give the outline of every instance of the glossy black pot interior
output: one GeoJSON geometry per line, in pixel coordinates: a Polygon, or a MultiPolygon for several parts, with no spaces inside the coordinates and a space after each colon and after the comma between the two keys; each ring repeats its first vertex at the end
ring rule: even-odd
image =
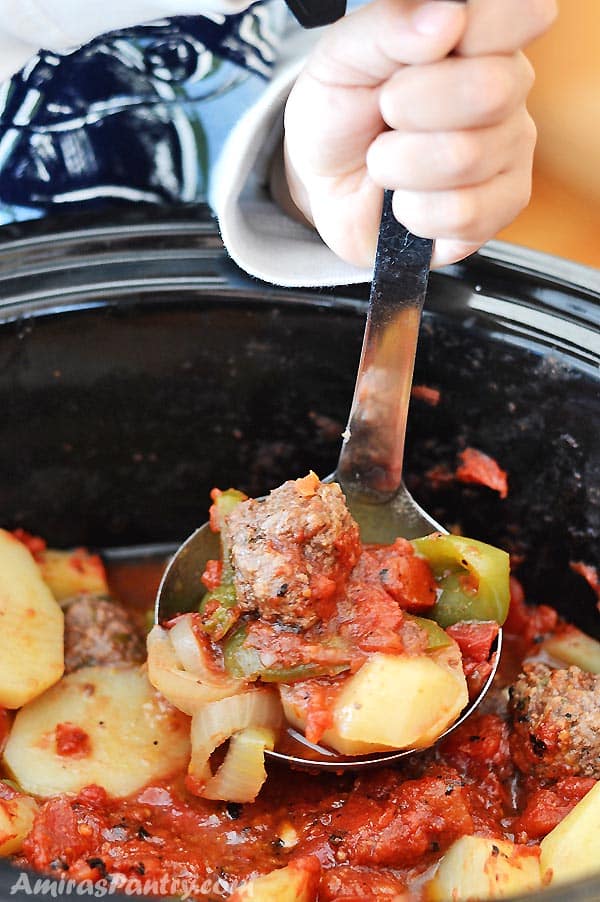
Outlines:
{"type": "MultiPolygon", "coordinates": [[[[2,525],[42,533],[54,547],[85,544],[100,548],[180,541],[205,519],[209,488],[235,485],[254,495],[312,468],[324,476],[334,468],[359,354],[367,288],[285,292],[248,279],[226,260],[212,222],[196,210],[146,225],[137,215],[83,229],[34,224],[6,233],[0,251],[0,403],[0,508],[2,525]]],[[[531,600],[553,604],[585,628],[593,623],[594,593],[568,565],[575,560],[597,565],[600,530],[600,280],[596,272],[498,244],[461,265],[433,275],[419,347],[416,382],[441,390],[438,406],[412,401],[407,447],[407,483],[419,502],[441,522],[506,548],[522,561],[517,571],[531,600]],[[493,456],[508,471],[510,491],[505,501],[486,488],[455,483],[436,489],[426,475],[435,465],[454,467],[458,451],[471,445],[493,456]]],[[[600,900],[600,880],[547,895],[547,899],[600,900]]],[[[15,873],[0,864],[0,898],[8,897],[15,873]]]]}

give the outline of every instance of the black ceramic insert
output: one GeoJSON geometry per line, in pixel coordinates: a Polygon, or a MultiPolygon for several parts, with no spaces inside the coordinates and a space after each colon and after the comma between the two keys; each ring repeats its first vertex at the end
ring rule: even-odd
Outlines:
{"type": "MultiPolygon", "coordinates": [[[[205,519],[210,487],[234,485],[257,495],[312,468],[323,476],[333,470],[351,398],[369,286],[320,291],[287,291],[260,284],[237,271],[224,255],[212,222],[193,209],[147,225],[137,213],[83,227],[67,221],[12,227],[0,248],[0,523],[41,533],[54,547],[85,544],[99,548],[180,541],[205,519]]],[[[438,405],[412,401],[407,442],[407,484],[417,499],[438,521],[511,550],[529,599],[551,604],[585,628],[597,599],[570,564],[577,561],[598,565],[600,538],[600,284],[596,272],[497,245],[461,265],[431,275],[414,381],[441,391],[438,405]],[[469,445],[493,456],[508,473],[509,495],[504,501],[488,488],[431,480],[431,470],[454,470],[459,452],[469,445]]],[[[0,864],[0,899],[4,899],[15,876],[7,864],[0,864]]],[[[570,888],[568,895],[554,892],[545,899],[593,899],[570,888]]]]}

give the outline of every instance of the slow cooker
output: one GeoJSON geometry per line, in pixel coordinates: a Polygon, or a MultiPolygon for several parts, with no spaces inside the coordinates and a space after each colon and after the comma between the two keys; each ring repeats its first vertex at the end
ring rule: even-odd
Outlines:
{"type": "MultiPolygon", "coordinates": [[[[2,526],[41,533],[56,548],[84,544],[100,550],[172,548],[205,519],[211,486],[234,485],[255,496],[310,469],[324,476],[334,468],[351,398],[369,286],[315,290],[285,290],[250,279],[229,261],[207,209],[182,207],[150,216],[142,209],[33,222],[7,227],[0,238],[0,506],[2,526]]],[[[597,597],[570,565],[577,560],[597,565],[600,534],[600,273],[569,262],[505,244],[491,243],[470,259],[432,274],[416,364],[415,383],[439,390],[439,404],[412,401],[407,441],[406,482],[417,500],[440,522],[510,550],[530,600],[551,604],[583,629],[594,630],[597,597]],[[508,473],[509,491],[506,500],[484,487],[430,479],[433,468],[454,467],[458,453],[469,445],[492,455],[508,473]]],[[[542,899],[575,902],[600,899],[600,875],[591,881],[545,892],[542,899]]],[[[0,900],[8,899],[17,874],[6,860],[0,863],[0,900]]]]}

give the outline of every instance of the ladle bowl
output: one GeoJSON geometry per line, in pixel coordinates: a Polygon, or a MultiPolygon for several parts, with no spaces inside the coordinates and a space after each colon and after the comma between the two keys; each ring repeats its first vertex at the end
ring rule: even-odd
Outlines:
{"type": "MultiPolygon", "coordinates": [[[[359,525],[362,542],[390,544],[399,536],[410,539],[446,530],[416,503],[402,481],[404,447],[417,343],[432,254],[432,242],[415,236],[396,221],[392,209],[392,191],[385,191],[373,281],[371,288],[361,355],[350,413],[336,470],[325,481],[337,481],[344,491],[348,508],[359,525]]],[[[203,594],[201,576],[208,561],[220,557],[220,550],[209,524],[205,523],[180,548],[170,562],[159,587],[155,610],[155,622],[159,624],[178,614],[196,610],[203,594]]],[[[420,749],[405,749],[350,758],[310,743],[296,729],[288,728],[286,747],[292,742],[292,751],[279,750],[267,753],[289,763],[314,769],[331,768],[338,770],[374,767],[407,756],[420,749]]],[[[502,639],[501,629],[491,656],[492,672],[475,698],[471,699],[459,717],[436,741],[447,735],[466,720],[482,702],[493,680],[499,661],[502,639]]]]}

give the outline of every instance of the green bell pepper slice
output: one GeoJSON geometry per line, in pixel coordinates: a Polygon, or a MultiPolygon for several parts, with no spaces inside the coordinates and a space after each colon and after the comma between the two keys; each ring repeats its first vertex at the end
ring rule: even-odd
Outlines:
{"type": "Polygon", "coordinates": [[[202,616],[201,628],[216,641],[222,639],[237,621],[240,615],[234,583],[234,573],[231,564],[228,544],[223,530],[227,517],[239,503],[246,500],[246,496],[235,488],[213,495],[213,508],[211,512],[211,527],[219,530],[221,539],[221,554],[223,565],[221,583],[214,589],[203,597],[198,610],[202,616]]]}
{"type": "Polygon", "coordinates": [[[222,583],[203,597],[198,610],[202,616],[200,624],[202,630],[211,636],[214,641],[219,641],[226,636],[229,631],[239,618],[241,612],[237,604],[237,597],[234,583],[222,583]]]}
{"type": "Polygon", "coordinates": [[[246,625],[242,624],[232,633],[223,646],[223,652],[225,669],[235,678],[251,681],[260,680],[267,683],[289,683],[322,676],[336,675],[349,669],[350,664],[329,664],[306,663],[285,667],[265,667],[262,663],[257,649],[243,645],[248,633],[246,625]]]}
{"type": "Polygon", "coordinates": [[[416,552],[428,560],[441,591],[435,605],[431,610],[431,616],[441,627],[445,628],[460,621],[474,620],[479,621],[494,620],[502,626],[507,616],[510,598],[509,583],[510,568],[508,555],[505,551],[485,543],[460,536],[435,534],[412,540],[416,552]]]}
{"type": "Polygon", "coordinates": [[[433,651],[441,648],[450,646],[453,640],[437,622],[431,619],[409,614],[405,612],[404,617],[416,623],[427,635],[428,640],[427,651],[433,651]]]}

